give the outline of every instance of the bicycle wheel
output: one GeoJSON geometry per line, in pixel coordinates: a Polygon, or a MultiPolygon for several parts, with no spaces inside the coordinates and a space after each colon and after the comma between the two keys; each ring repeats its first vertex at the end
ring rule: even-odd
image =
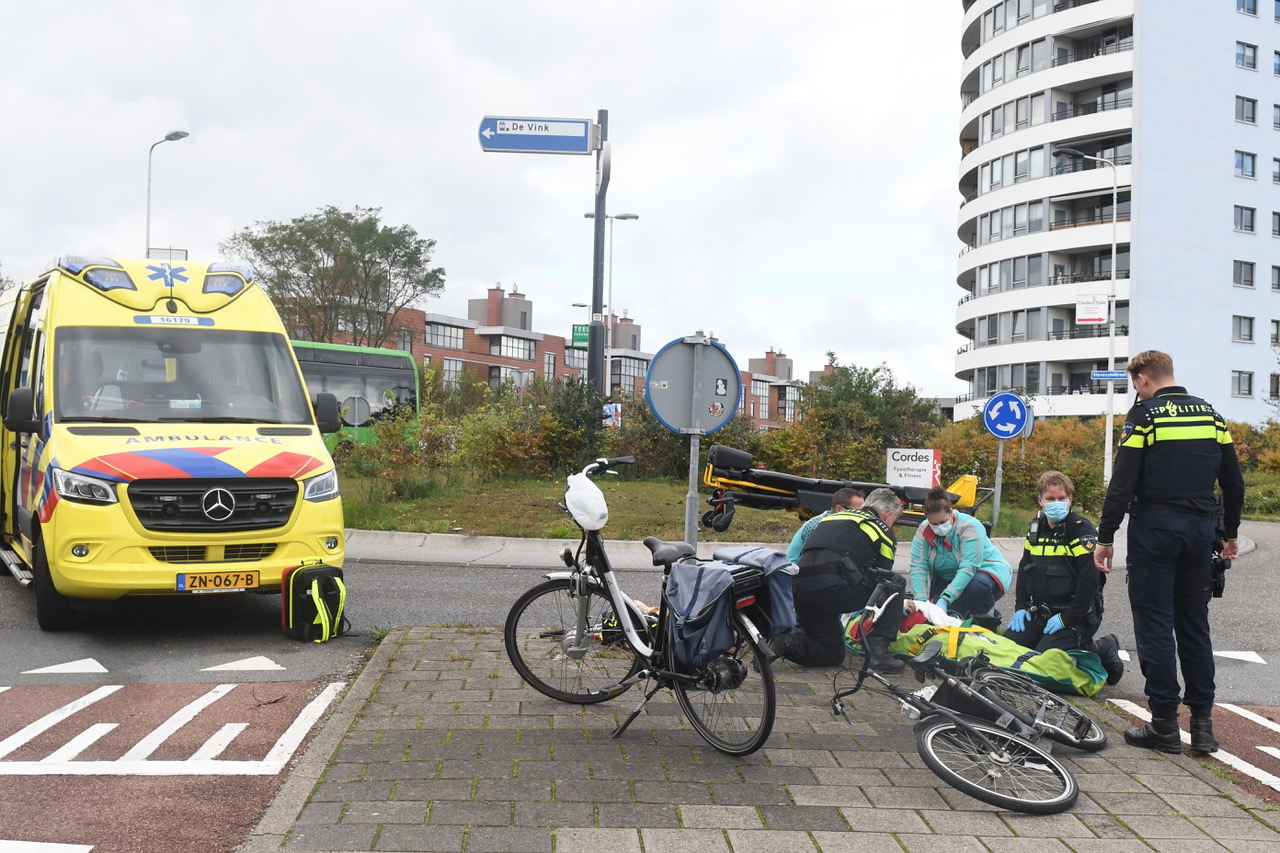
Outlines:
{"type": "Polygon", "coordinates": [[[691,725],[717,750],[737,757],[752,754],[762,746],[770,735],[776,712],[776,691],[769,661],[745,627],[741,614],[735,612],[733,621],[734,645],[729,651],[711,661],[703,670],[694,684],[676,679],[672,685],[679,703],[691,725]]]}
{"type": "Polygon", "coordinates": [[[974,733],[946,718],[938,718],[917,730],[917,749],[923,761],[936,775],[956,789],[983,802],[1004,809],[1039,815],[1061,813],[1076,803],[1079,791],[1076,780],[1061,762],[1035,745],[997,726],[975,720],[966,722],[973,729],[982,733],[997,749],[991,753],[974,733]]]}
{"type": "Polygon", "coordinates": [[[1041,721],[1041,730],[1046,738],[1060,744],[1091,752],[1100,750],[1108,744],[1106,730],[1088,714],[1060,696],[1049,691],[1025,677],[1015,673],[996,670],[984,670],[977,675],[978,685],[984,686],[1018,709],[1041,721]]]}
{"type": "MultiPolygon", "coordinates": [[[[625,636],[611,600],[603,589],[588,589],[586,622],[589,642],[584,652],[573,651],[577,635],[577,607],[579,599],[574,580],[562,578],[548,581],[532,588],[519,597],[510,610],[504,628],[504,641],[508,657],[521,678],[536,690],[559,701],[578,704],[590,704],[604,701],[626,691],[600,692],[620,683],[640,669],[642,660],[625,636]]],[[[634,618],[628,610],[625,618],[634,618]]]]}

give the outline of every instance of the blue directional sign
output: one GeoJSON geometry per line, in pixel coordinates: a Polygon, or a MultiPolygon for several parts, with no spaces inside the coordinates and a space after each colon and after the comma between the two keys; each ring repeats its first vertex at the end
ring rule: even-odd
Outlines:
{"type": "Polygon", "coordinates": [[[526,153],[579,154],[589,154],[595,147],[593,122],[584,119],[529,118],[484,116],[479,129],[480,145],[484,151],[526,153]]]}
{"type": "Polygon", "coordinates": [[[1017,394],[1010,392],[1001,392],[992,396],[987,402],[983,410],[983,421],[989,432],[999,439],[1008,439],[1020,434],[1026,425],[1028,418],[1028,409],[1025,400],[1017,394]]]}
{"type": "Polygon", "coordinates": [[[1127,370],[1093,370],[1091,373],[1091,380],[1096,381],[1124,381],[1127,377],[1127,370]]]}

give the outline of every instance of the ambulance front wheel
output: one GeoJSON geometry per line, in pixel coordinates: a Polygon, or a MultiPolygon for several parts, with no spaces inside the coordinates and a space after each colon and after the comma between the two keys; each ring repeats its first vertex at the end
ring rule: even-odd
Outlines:
{"type": "Polygon", "coordinates": [[[36,590],[37,620],[41,629],[45,631],[61,631],[72,628],[74,617],[69,598],[58,591],[53,583],[43,542],[38,540],[35,545],[33,572],[36,590]]]}

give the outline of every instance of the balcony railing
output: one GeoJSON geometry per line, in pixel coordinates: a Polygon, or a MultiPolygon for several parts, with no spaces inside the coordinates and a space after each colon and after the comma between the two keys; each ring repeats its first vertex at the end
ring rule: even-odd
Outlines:
{"type": "MultiPolygon", "coordinates": [[[[1082,283],[1097,281],[1108,281],[1112,278],[1109,272],[1090,272],[1088,273],[1065,273],[1061,275],[1049,276],[1045,283],[1025,283],[1021,285],[988,289],[986,292],[980,294],[972,292],[967,293],[958,300],[957,306],[962,305],[971,300],[1014,290],[1040,287],[1082,283]]],[[[1130,278],[1130,270],[1120,270],[1116,276],[1117,280],[1126,280],[1130,278]]],[[[1280,286],[1273,289],[1280,290],[1280,286]]]]}
{"type": "Polygon", "coordinates": [[[1087,5],[1096,2],[1100,0],[1059,0],[1054,4],[1053,11],[1056,13],[1080,6],[1087,5]]]}
{"type": "Polygon", "coordinates": [[[1052,62],[1053,67],[1058,67],[1103,56],[1124,52],[1130,52],[1134,50],[1134,43],[1132,38],[1116,43],[1085,49],[1054,58],[1052,62]]]}
{"type": "MultiPolygon", "coordinates": [[[[1111,223],[1114,219],[1109,215],[1102,216],[1090,213],[1091,214],[1081,214],[1051,223],[1049,227],[1050,231],[1060,229],[1078,227],[1086,225],[1111,223]]],[[[1130,215],[1122,214],[1115,219],[1116,222],[1130,222],[1130,215]]]]}
{"type": "MultiPolygon", "coordinates": [[[[1036,390],[1024,388],[1000,390],[1012,390],[1030,397],[1096,394],[1103,395],[1107,393],[1106,382],[1090,382],[1070,385],[1049,386],[1043,390],[1036,390]]],[[[993,391],[977,394],[970,392],[959,396],[955,398],[956,405],[978,399],[987,398],[998,392],[993,391]]],[[[1117,380],[1114,384],[1114,394],[1128,394],[1127,380],[1117,380]]]]}
{"type": "Polygon", "coordinates": [[[1058,109],[1050,116],[1050,121],[1058,121],[1120,109],[1127,109],[1133,106],[1133,98],[1124,98],[1111,101],[1105,101],[1101,104],[1096,103],[1090,104],[1084,104],[1058,109]]]}

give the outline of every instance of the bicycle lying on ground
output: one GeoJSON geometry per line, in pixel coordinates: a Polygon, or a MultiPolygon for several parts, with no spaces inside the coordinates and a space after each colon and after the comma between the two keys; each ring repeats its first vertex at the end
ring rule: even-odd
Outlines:
{"type": "Polygon", "coordinates": [[[672,616],[666,593],[673,564],[695,561],[693,545],[683,542],[665,542],[651,536],[644,540],[656,565],[664,569],[657,615],[649,613],[622,591],[599,532],[608,518],[604,498],[590,477],[612,472],[611,467],[635,462],[631,456],[597,460],[569,478],[563,507],[583,532],[576,553],[566,547],[561,555],[568,571],[547,573],[547,580],[522,594],[512,606],[503,629],[507,656],[522,679],[539,692],[564,703],[591,704],[615,698],[643,680],[647,684],[639,706],[620,723],[610,736],[619,738],[658,689],[672,689],[690,725],[714,748],[737,757],[758,751],[770,735],[776,712],[776,693],[770,661],[775,657],[765,638],[769,623],[756,598],[765,584],[762,570],[745,566],[733,569],[732,646],[698,667],[682,664],[675,653],[671,632],[672,616]]]}
{"type": "MultiPolygon", "coordinates": [[[[1069,703],[1019,675],[993,667],[979,657],[968,659],[952,674],[943,669],[943,641],[933,640],[915,657],[907,661],[921,684],[929,677],[942,682],[935,688],[912,692],[869,669],[865,655],[852,687],[836,690],[831,701],[832,711],[848,721],[843,699],[861,690],[887,694],[900,701],[904,715],[916,720],[917,751],[930,770],[957,790],[996,807],[1034,814],[1055,814],[1069,809],[1078,800],[1078,785],[1067,767],[1036,742],[1042,737],[1089,751],[1103,748],[1107,734],[1095,720],[1069,703]]],[[[863,631],[890,607],[897,609],[898,595],[883,585],[858,618],[863,631]]]]}

